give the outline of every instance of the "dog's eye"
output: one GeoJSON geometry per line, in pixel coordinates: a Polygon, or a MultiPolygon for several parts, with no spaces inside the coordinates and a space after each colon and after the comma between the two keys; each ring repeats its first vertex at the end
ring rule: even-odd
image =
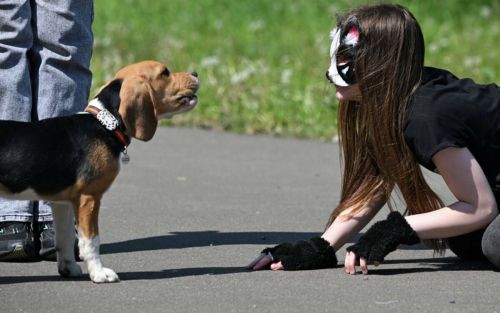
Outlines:
{"type": "Polygon", "coordinates": [[[162,76],[168,77],[170,74],[170,72],[168,68],[165,68],[161,73],[162,76]]]}

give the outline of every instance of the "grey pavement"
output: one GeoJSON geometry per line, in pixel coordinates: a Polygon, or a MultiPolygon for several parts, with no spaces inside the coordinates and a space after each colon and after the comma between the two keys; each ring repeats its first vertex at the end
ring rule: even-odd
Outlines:
{"type": "MultiPolygon", "coordinates": [[[[332,209],[338,200],[340,177],[337,144],[303,140],[284,139],[262,136],[247,136],[180,128],[160,128],[152,141],[147,143],[134,141],[129,150],[132,162],[123,166],[119,176],[104,198],[100,218],[103,261],[105,265],[116,270],[122,281],[118,283],[97,285],[90,282],[87,275],[75,280],[59,278],[55,262],[22,263],[0,263],[0,312],[97,312],[375,312],[500,312],[500,273],[484,263],[459,261],[450,251],[439,257],[423,246],[408,247],[390,254],[384,264],[370,271],[370,275],[347,276],[342,268],[295,272],[249,271],[244,268],[263,248],[289,240],[306,239],[321,232],[332,209]]],[[[432,184],[445,199],[452,199],[437,176],[431,175],[432,184]]],[[[336,255],[342,262],[345,249],[341,249],[336,255]]],[[[383,209],[377,219],[386,215],[389,210],[383,209]]]]}

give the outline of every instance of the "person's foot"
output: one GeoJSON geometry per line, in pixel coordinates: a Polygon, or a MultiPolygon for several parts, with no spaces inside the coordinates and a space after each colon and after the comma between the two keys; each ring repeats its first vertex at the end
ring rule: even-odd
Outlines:
{"type": "MultiPolygon", "coordinates": [[[[52,221],[48,222],[39,222],[38,224],[39,240],[40,244],[39,255],[40,259],[48,261],[57,261],[57,256],[55,244],[55,229],[52,221]]],[[[76,260],[80,262],[78,244],[78,240],[76,237],[74,251],[76,260]]]]}
{"type": "Polygon", "coordinates": [[[57,261],[57,257],[55,243],[55,230],[52,222],[41,222],[36,226],[38,226],[40,249],[39,250],[39,257],[43,260],[57,261]]]}
{"type": "Polygon", "coordinates": [[[21,262],[30,262],[39,260],[32,230],[31,223],[27,222],[0,222],[0,261],[21,262]]]}

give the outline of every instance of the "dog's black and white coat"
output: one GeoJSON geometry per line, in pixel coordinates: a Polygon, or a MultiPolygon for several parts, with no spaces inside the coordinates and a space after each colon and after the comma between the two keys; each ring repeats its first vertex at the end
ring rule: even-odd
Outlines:
{"type": "MultiPolygon", "coordinates": [[[[107,147],[112,155],[117,158],[123,148],[123,144],[94,117],[90,114],[77,114],[70,116],[53,118],[31,123],[12,121],[0,121],[0,185],[1,195],[17,198],[20,194],[33,195],[35,200],[49,198],[75,184],[78,177],[90,182],[95,178],[96,174],[88,160],[92,153],[93,147],[97,141],[107,147]]],[[[122,120],[118,115],[120,80],[115,80],[104,89],[96,98],[102,105],[118,119],[122,120]]],[[[123,127],[123,121],[120,126],[123,127]]]]}
{"type": "Polygon", "coordinates": [[[58,257],[58,271],[63,276],[78,277],[83,273],[75,260],[73,247],[75,242],[74,217],[78,226],[80,256],[86,263],[91,280],[95,282],[115,282],[120,280],[114,271],[103,266],[99,254],[98,212],[102,196],[112,183],[119,172],[119,156],[126,148],[132,137],[142,140],[148,140],[153,136],[159,117],[187,111],[193,108],[197,102],[195,94],[199,86],[196,73],[170,73],[163,64],[152,61],[145,61],[127,67],[118,72],[114,79],[101,89],[95,99],[90,102],[86,113],[47,119],[31,123],[12,121],[0,121],[0,196],[11,199],[34,200],[46,200],[51,202],[56,232],[56,246],[58,257]],[[100,112],[106,113],[105,117],[113,122],[111,127],[95,116],[100,112]]]}

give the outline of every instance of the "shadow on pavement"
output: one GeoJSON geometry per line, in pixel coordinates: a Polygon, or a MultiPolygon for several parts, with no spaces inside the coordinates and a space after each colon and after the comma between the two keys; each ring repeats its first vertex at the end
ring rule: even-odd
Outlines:
{"type": "Polygon", "coordinates": [[[466,261],[462,260],[457,257],[437,257],[435,258],[411,259],[399,259],[387,260],[378,268],[372,267],[369,270],[369,275],[395,275],[427,272],[450,271],[498,271],[492,264],[486,261],[466,261]],[[410,268],[383,268],[383,264],[411,264],[415,264],[416,265],[410,268]]]}
{"type": "MultiPolygon", "coordinates": [[[[172,232],[166,235],[135,239],[119,242],[103,244],[101,248],[101,254],[108,254],[147,251],[223,245],[273,245],[288,241],[294,241],[309,238],[321,234],[310,232],[230,232],[208,231],[195,231],[193,232],[172,232]]],[[[434,257],[436,258],[413,259],[396,259],[386,260],[383,264],[392,265],[392,268],[386,268],[382,266],[378,268],[370,267],[370,275],[394,275],[424,272],[451,271],[497,271],[489,262],[473,261],[463,261],[456,257],[434,257]],[[406,267],[394,268],[398,264],[415,264],[410,268],[406,267]]],[[[145,280],[164,279],[193,276],[210,275],[222,275],[251,272],[243,266],[235,267],[205,267],[189,268],[167,269],[159,271],[127,272],[119,272],[120,280],[145,280]]],[[[34,282],[51,282],[88,281],[88,275],[75,279],[63,278],[57,275],[43,275],[41,276],[6,276],[0,277],[0,285],[34,282]]],[[[421,244],[413,246],[406,246],[402,249],[420,250],[429,248],[421,244]]],[[[351,241],[356,242],[361,234],[351,241]]]]}
{"type": "Polygon", "coordinates": [[[185,277],[191,276],[222,275],[246,272],[250,272],[251,271],[242,266],[237,267],[208,267],[190,268],[168,269],[161,271],[128,272],[123,272],[119,273],[120,279],[124,281],[133,280],[143,280],[166,279],[185,277]]]}
{"type": "MultiPolygon", "coordinates": [[[[396,264],[415,263],[417,267],[394,269],[370,269],[370,275],[390,275],[407,274],[423,272],[454,271],[495,271],[494,267],[486,261],[463,261],[455,257],[448,257],[444,258],[409,259],[397,260],[391,260],[384,263],[390,264],[396,264]]],[[[164,279],[204,275],[222,275],[240,273],[250,273],[252,272],[244,267],[201,267],[199,268],[189,268],[171,269],[155,272],[125,272],[119,273],[121,279],[125,281],[128,280],[141,280],[164,279]]]]}
{"type": "Polygon", "coordinates": [[[64,278],[58,275],[43,275],[39,276],[0,276],[0,285],[17,284],[23,283],[46,282],[63,282],[65,283],[71,281],[83,281],[90,282],[88,274],[81,277],[75,278],[64,278]]]}
{"type": "MultiPolygon", "coordinates": [[[[382,264],[379,268],[371,267],[367,279],[371,276],[375,275],[386,276],[428,272],[451,271],[499,271],[486,261],[463,261],[455,257],[441,257],[437,258],[407,259],[388,260],[383,263],[392,265],[401,264],[415,264],[410,268],[384,268],[382,264]]],[[[189,268],[167,269],[159,271],[123,272],[118,273],[122,281],[147,280],[168,279],[195,276],[226,275],[240,273],[252,273],[242,265],[235,267],[199,267],[189,268]]],[[[78,278],[69,279],[54,275],[45,275],[41,276],[6,276],[0,277],[0,285],[40,282],[57,282],[80,281],[89,282],[88,274],[78,278]]]]}
{"type": "Polygon", "coordinates": [[[193,232],[172,232],[166,235],[135,239],[120,242],[101,244],[101,254],[107,254],[122,253],[138,251],[149,251],[169,249],[176,249],[211,246],[228,245],[245,245],[249,244],[264,245],[272,245],[281,243],[285,241],[292,241],[311,238],[311,237],[320,235],[320,233],[304,232],[230,232],[208,231],[197,231],[193,232]]]}
{"type": "MultiPolygon", "coordinates": [[[[191,268],[169,269],[158,271],[128,272],[118,272],[121,281],[146,280],[166,279],[182,277],[214,275],[221,275],[247,272],[251,272],[243,266],[239,266],[237,267],[207,267],[191,268]]],[[[3,285],[40,282],[57,282],[80,281],[90,283],[89,276],[85,273],[82,277],[76,278],[64,278],[57,275],[25,276],[4,276],[0,277],[0,286],[3,285]]]]}
{"type": "MultiPolygon", "coordinates": [[[[176,249],[211,246],[228,245],[247,245],[251,244],[260,245],[274,245],[282,243],[286,241],[293,241],[305,239],[320,235],[320,233],[306,232],[230,232],[208,231],[196,231],[192,232],[172,232],[166,235],[149,237],[130,240],[119,242],[101,244],[101,254],[108,254],[123,253],[139,251],[149,251],[171,249],[176,249]]],[[[410,250],[429,250],[431,249],[423,244],[408,246],[402,246],[401,249],[410,250]]],[[[360,234],[352,239],[351,243],[355,243],[362,234],[360,234]]]]}

